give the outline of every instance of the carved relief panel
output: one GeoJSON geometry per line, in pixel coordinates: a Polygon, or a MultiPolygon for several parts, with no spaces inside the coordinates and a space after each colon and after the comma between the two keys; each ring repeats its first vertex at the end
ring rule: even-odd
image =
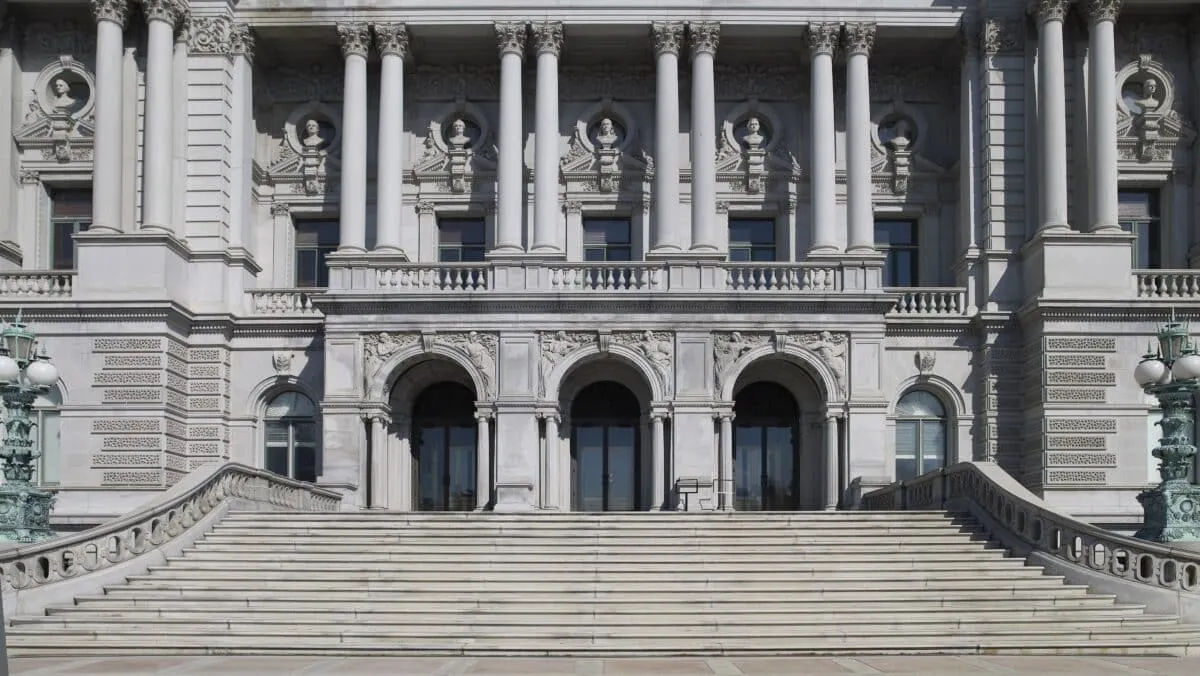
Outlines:
{"type": "Polygon", "coordinates": [[[266,140],[258,145],[264,152],[257,159],[259,165],[258,180],[274,189],[275,201],[290,204],[321,203],[336,195],[340,187],[337,177],[340,157],[342,80],[341,69],[333,66],[341,61],[331,53],[329,60],[303,65],[280,66],[256,73],[255,110],[266,140]]]}
{"type": "Polygon", "coordinates": [[[90,70],[72,56],[64,54],[47,63],[37,74],[26,96],[25,114],[14,133],[14,138],[21,153],[23,167],[38,170],[64,165],[68,169],[90,170],[94,132],[95,79],[90,70]]]}
{"type": "Polygon", "coordinates": [[[1114,102],[1118,109],[1118,157],[1127,166],[1147,165],[1165,170],[1186,158],[1185,152],[1196,135],[1186,103],[1190,95],[1187,33],[1179,21],[1143,20],[1119,21],[1117,27],[1117,84],[1118,100],[1114,102]]]}

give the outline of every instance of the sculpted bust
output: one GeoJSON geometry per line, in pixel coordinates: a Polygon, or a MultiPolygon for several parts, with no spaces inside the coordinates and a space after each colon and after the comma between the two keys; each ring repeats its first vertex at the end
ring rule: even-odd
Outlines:
{"type": "Polygon", "coordinates": [[[321,134],[320,126],[317,120],[310,119],[305,122],[304,129],[304,134],[301,140],[301,145],[307,150],[317,150],[325,145],[325,140],[321,134]]]}
{"type": "Polygon", "coordinates": [[[761,133],[761,123],[757,117],[752,117],[747,121],[746,128],[747,133],[744,140],[749,149],[756,150],[759,148],[765,139],[761,133]]]}
{"type": "Polygon", "coordinates": [[[611,119],[605,118],[600,121],[597,137],[597,140],[604,149],[608,149],[615,145],[618,140],[618,137],[615,130],[615,126],[611,119]]]}
{"type": "Polygon", "coordinates": [[[79,102],[70,94],[70,85],[63,78],[56,78],[51,85],[55,96],[51,104],[56,112],[72,112],[77,106],[79,102]]]}
{"type": "Polygon", "coordinates": [[[912,130],[910,125],[905,118],[900,118],[892,125],[892,130],[893,136],[889,142],[895,150],[902,151],[906,150],[911,145],[912,139],[912,130]]]}
{"type": "Polygon", "coordinates": [[[460,118],[454,120],[451,125],[451,133],[447,140],[450,145],[455,149],[463,149],[471,141],[466,135],[466,124],[464,120],[460,118]]]}
{"type": "Polygon", "coordinates": [[[1143,81],[1141,88],[1141,97],[1133,102],[1140,109],[1134,112],[1142,114],[1154,112],[1161,104],[1157,97],[1159,85],[1157,80],[1151,77],[1143,81]]]}

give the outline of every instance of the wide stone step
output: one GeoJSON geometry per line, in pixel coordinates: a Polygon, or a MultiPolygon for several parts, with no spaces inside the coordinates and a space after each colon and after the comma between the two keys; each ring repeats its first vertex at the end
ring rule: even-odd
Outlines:
{"type": "Polygon", "coordinates": [[[945,611],[950,612],[1021,612],[1038,613],[1062,610],[1085,609],[1137,611],[1143,606],[1115,604],[1115,597],[1098,595],[1076,596],[1047,595],[1008,600],[987,598],[947,599],[898,594],[872,601],[815,599],[795,601],[772,598],[733,600],[698,598],[691,600],[672,597],[639,596],[636,600],[587,598],[563,595],[558,598],[510,598],[451,601],[396,599],[347,601],[320,596],[230,599],[213,597],[192,597],[185,600],[174,597],[127,598],[108,596],[77,597],[75,605],[48,607],[48,615],[66,614],[80,610],[103,612],[143,611],[147,612],[176,611],[227,613],[250,611],[296,613],[356,613],[393,612],[416,613],[514,612],[567,613],[566,608],[579,608],[579,612],[639,614],[697,612],[748,613],[876,613],[945,611]]]}
{"type": "Polygon", "coordinates": [[[390,536],[440,538],[487,537],[568,538],[622,537],[638,540],[652,538],[696,538],[727,537],[735,540],[784,534],[812,538],[891,538],[957,536],[983,533],[980,528],[946,524],[916,527],[904,525],[866,525],[855,527],[832,526],[825,528],[782,528],[769,525],[750,527],[735,525],[720,527],[690,527],[672,528],[664,526],[654,528],[574,527],[566,524],[553,528],[526,528],[519,525],[508,525],[490,528],[483,527],[401,526],[360,525],[341,527],[335,525],[293,524],[263,524],[255,526],[218,525],[213,531],[218,534],[254,536],[260,534],[304,536],[345,537],[390,536]]]}
{"type": "Polygon", "coordinates": [[[822,609],[815,607],[799,610],[763,609],[695,609],[645,608],[635,611],[581,605],[570,609],[538,609],[514,608],[501,611],[486,611],[476,608],[455,612],[427,612],[393,609],[348,610],[308,609],[243,609],[234,611],[218,608],[157,609],[143,608],[52,608],[46,616],[12,618],[12,625],[56,623],[63,626],[76,626],[82,622],[108,621],[121,623],[186,622],[242,622],[324,624],[352,623],[414,625],[466,624],[559,626],[564,625],[679,625],[770,624],[851,623],[889,621],[942,621],[969,622],[1026,620],[1083,622],[1138,618],[1161,623],[1164,619],[1144,615],[1142,606],[1110,606],[1106,608],[988,608],[965,610],[957,608],[915,609],[894,609],[889,613],[876,609],[822,609]]]}
{"type": "Polygon", "coordinates": [[[508,602],[571,603],[612,601],[635,602],[656,598],[668,598],[678,602],[763,602],[784,600],[798,603],[835,601],[849,603],[872,603],[881,598],[933,603],[961,601],[1026,600],[1054,598],[1069,599],[1112,598],[1090,594],[1087,586],[1052,584],[998,590],[994,588],[914,590],[911,584],[896,584],[868,589],[830,587],[826,588],[791,589],[784,598],[774,583],[755,588],[748,585],[708,585],[685,589],[648,589],[632,594],[620,588],[614,591],[598,588],[594,585],[581,585],[574,590],[548,589],[540,585],[512,585],[498,589],[431,589],[423,585],[405,588],[353,589],[321,587],[311,590],[289,590],[285,596],[276,589],[265,589],[257,585],[224,585],[219,588],[203,585],[188,589],[168,585],[159,587],[124,585],[103,588],[105,595],[96,598],[156,600],[193,600],[202,599],[245,602],[282,599],[301,600],[319,598],[347,604],[362,603],[427,602],[466,602],[471,603],[508,602]]]}
{"type": "MultiPolygon", "coordinates": [[[[605,533],[543,536],[533,536],[522,533],[478,533],[469,537],[450,535],[433,535],[417,532],[398,533],[388,530],[348,532],[334,530],[308,533],[267,528],[242,531],[228,529],[214,530],[206,539],[229,541],[283,541],[402,542],[406,544],[439,546],[458,543],[465,540],[487,544],[509,543],[550,544],[569,546],[604,544],[645,543],[691,546],[728,541],[713,535],[680,533],[670,535],[632,535],[614,531],[605,533]]],[[[818,546],[854,545],[863,547],[877,544],[915,547],[962,543],[974,535],[957,533],[933,533],[909,536],[883,534],[861,535],[840,533],[810,534],[778,531],[741,535],[727,540],[733,544],[751,546],[762,544],[798,544],[818,546]]]]}
{"type": "MultiPolygon", "coordinates": [[[[677,561],[680,548],[667,545],[570,547],[538,546],[475,546],[468,543],[435,547],[415,547],[394,542],[366,547],[339,543],[277,542],[246,544],[200,540],[189,551],[221,552],[235,559],[242,553],[266,553],[276,558],[315,554],[331,554],[350,560],[367,554],[389,558],[414,555],[439,557],[443,559],[469,556],[497,560],[521,557],[559,560],[569,557],[582,557],[612,559],[635,557],[677,561]]],[[[759,556],[838,561],[892,561],[960,559],[964,557],[1003,558],[1006,551],[1000,547],[975,543],[967,543],[959,546],[946,546],[933,550],[874,547],[865,551],[828,547],[798,547],[794,545],[766,546],[733,549],[710,545],[704,548],[686,548],[690,559],[706,559],[710,557],[731,556],[743,557],[749,560],[759,556]]]]}
{"type": "Polygon", "coordinates": [[[752,524],[768,522],[804,525],[828,522],[838,523],[855,522],[869,523],[968,520],[967,516],[938,511],[828,511],[698,512],[608,512],[600,513],[554,512],[518,513],[483,512],[415,512],[382,510],[335,512],[268,512],[230,511],[223,521],[229,523],[244,521],[259,523],[311,522],[329,521],[340,523],[367,522],[456,523],[476,524],[495,523],[550,523],[557,522],[606,524],[647,523],[690,524],[719,522],[752,524]]]}
{"type": "MultiPolygon", "coordinates": [[[[619,570],[664,570],[680,572],[678,564],[650,557],[609,560],[602,557],[570,557],[556,563],[547,558],[499,559],[444,557],[417,558],[410,555],[394,556],[365,555],[354,560],[354,567],[368,567],[382,571],[437,571],[456,570],[477,571],[500,570],[550,570],[586,573],[619,570]]],[[[690,565],[688,569],[700,571],[791,572],[911,570],[942,571],[950,570],[989,571],[1019,570],[1028,567],[1023,560],[999,558],[983,558],[952,560],[904,560],[873,563],[854,561],[791,560],[782,558],[746,558],[729,557],[723,560],[702,560],[690,565]]],[[[329,555],[300,554],[283,559],[266,555],[246,555],[239,559],[239,563],[257,570],[341,570],[346,568],[345,560],[329,555]]],[[[172,560],[164,566],[151,566],[149,570],[172,569],[200,569],[223,570],[230,568],[229,558],[188,552],[184,557],[172,560]]]]}
{"type": "MultiPolygon", "coordinates": [[[[642,545],[631,544],[583,542],[570,544],[553,544],[534,542],[522,543],[507,541],[484,543],[474,541],[449,544],[432,545],[427,543],[389,541],[361,542],[352,540],[328,541],[259,538],[255,543],[258,547],[270,547],[280,552],[306,551],[318,546],[343,551],[350,557],[354,551],[408,551],[423,550],[450,553],[465,552],[490,553],[497,555],[522,553],[555,555],[576,552],[591,552],[607,554],[654,553],[667,558],[678,558],[681,552],[687,552],[692,559],[724,548],[712,541],[688,543],[655,542],[642,545]]],[[[915,543],[826,543],[818,544],[794,542],[767,544],[755,544],[739,547],[738,551],[750,553],[776,553],[791,552],[799,556],[810,555],[834,555],[863,557],[895,553],[923,552],[928,554],[974,552],[997,547],[981,542],[957,540],[939,545],[921,546],[915,543]]],[[[204,542],[214,544],[239,545],[243,542],[227,540],[219,536],[209,536],[204,542]]]]}

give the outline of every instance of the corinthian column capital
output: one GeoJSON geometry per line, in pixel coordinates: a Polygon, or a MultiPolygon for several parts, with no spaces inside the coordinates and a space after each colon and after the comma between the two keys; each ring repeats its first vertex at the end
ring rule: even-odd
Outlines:
{"type": "Polygon", "coordinates": [[[841,29],[840,25],[836,23],[812,23],[807,28],[806,35],[811,55],[825,54],[832,55],[837,46],[841,29]]]}
{"type": "Polygon", "coordinates": [[[346,23],[339,23],[336,27],[344,57],[360,56],[366,58],[369,54],[371,39],[370,30],[368,24],[364,22],[348,22],[346,23]]]}
{"type": "Polygon", "coordinates": [[[669,22],[653,22],[652,27],[652,37],[656,55],[666,53],[678,55],[683,40],[684,26],[682,22],[673,21],[669,22]]]}
{"type": "Polygon", "coordinates": [[[374,24],[375,43],[381,55],[397,55],[403,58],[407,58],[409,51],[409,34],[405,23],[396,23],[392,24],[374,24]]]}
{"type": "Polygon", "coordinates": [[[1071,0],[1031,0],[1029,7],[1029,13],[1033,15],[1039,23],[1043,23],[1051,21],[1064,21],[1071,0]]]}
{"type": "Polygon", "coordinates": [[[1115,22],[1120,11],[1123,0],[1085,0],[1083,4],[1083,9],[1091,25],[1106,21],[1115,22]]]}
{"type": "Polygon", "coordinates": [[[180,19],[184,13],[184,9],[180,5],[177,0],[141,0],[144,13],[148,21],[162,21],[174,26],[180,19]]]}
{"type": "Polygon", "coordinates": [[[873,48],[876,32],[876,23],[847,23],[844,28],[844,46],[848,55],[864,55],[869,56],[873,48]]]}
{"type": "Polygon", "coordinates": [[[93,16],[97,22],[104,21],[108,21],[119,24],[123,27],[126,25],[129,13],[129,0],[91,0],[90,5],[93,16]]]}
{"type": "Polygon", "coordinates": [[[514,53],[523,57],[526,43],[527,26],[525,22],[496,22],[494,26],[498,43],[498,48],[501,54],[514,53]]]}
{"type": "Polygon", "coordinates": [[[688,26],[689,37],[693,57],[699,54],[715,55],[719,44],[720,34],[720,24],[716,22],[690,22],[688,26]]]}
{"type": "Polygon", "coordinates": [[[531,29],[533,34],[535,47],[538,53],[548,53],[559,57],[563,43],[563,26],[561,22],[546,21],[532,24],[531,29]]]}

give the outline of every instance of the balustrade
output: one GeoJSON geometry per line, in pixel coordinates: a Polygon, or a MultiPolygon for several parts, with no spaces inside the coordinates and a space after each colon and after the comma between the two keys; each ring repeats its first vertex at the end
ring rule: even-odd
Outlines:
{"type": "Polygon", "coordinates": [[[896,304],[889,314],[893,315],[948,316],[961,316],[965,314],[965,289],[956,287],[914,287],[910,288],[890,288],[885,290],[898,296],[896,304]]]}
{"type": "Polygon", "coordinates": [[[628,263],[586,263],[549,267],[549,277],[551,289],[557,291],[617,291],[658,290],[664,288],[665,267],[658,264],[628,263]]]}
{"type": "Polygon", "coordinates": [[[66,298],[72,295],[75,272],[71,271],[60,272],[38,271],[18,271],[0,274],[0,297],[14,297],[66,298]]]}
{"type": "Polygon", "coordinates": [[[841,290],[841,285],[838,276],[839,270],[837,266],[825,264],[795,263],[730,263],[724,265],[725,271],[726,288],[732,290],[775,291],[784,292],[788,291],[831,292],[841,290]]]}
{"type": "Polygon", "coordinates": [[[1200,297],[1200,270],[1134,270],[1135,275],[1137,296],[1143,298],[1195,298],[1200,297]]]}
{"type": "Polygon", "coordinates": [[[378,268],[376,272],[378,288],[387,290],[403,292],[438,292],[442,291],[457,292],[483,291],[489,289],[490,273],[490,265],[484,264],[437,263],[439,264],[410,264],[378,268]]]}
{"type": "Polygon", "coordinates": [[[312,297],[319,290],[289,289],[256,289],[249,292],[252,315],[321,315],[320,311],[312,304],[312,297]]]}

